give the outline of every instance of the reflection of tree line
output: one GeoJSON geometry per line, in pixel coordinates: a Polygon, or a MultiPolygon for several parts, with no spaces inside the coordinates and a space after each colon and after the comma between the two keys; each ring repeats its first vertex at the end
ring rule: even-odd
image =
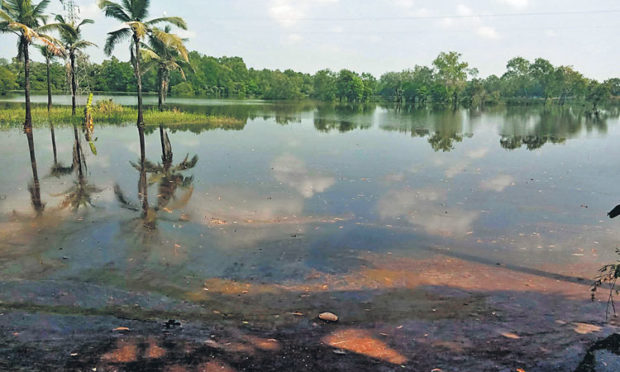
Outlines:
{"type": "Polygon", "coordinates": [[[369,129],[372,125],[372,116],[377,106],[373,104],[326,104],[320,104],[316,107],[316,111],[314,117],[314,125],[316,129],[322,132],[329,132],[333,130],[343,133],[357,129],[369,129]]]}
{"type": "Polygon", "coordinates": [[[567,139],[573,138],[585,129],[588,133],[595,130],[601,133],[607,133],[607,123],[605,117],[587,115],[584,111],[574,110],[570,108],[559,108],[555,109],[545,109],[535,113],[516,109],[508,109],[504,119],[506,123],[500,130],[500,144],[504,149],[511,150],[525,146],[529,150],[536,150],[548,143],[557,144],[565,143],[567,139]]]}
{"type": "MultiPolygon", "coordinates": [[[[538,110],[509,107],[505,113],[498,113],[503,123],[500,129],[500,145],[507,150],[517,149],[523,146],[530,150],[537,150],[547,143],[558,144],[565,143],[567,139],[577,137],[584,129],[588,132],[595,130],[602,133],[607,131],[607,118],[618,116],[611,110],[607,116],[590,116],[583,110],[575,110],[571,108],[542,108],[538,110]]],[[[473,128],[464,128],[464,116],[459,112],[444,111],[438,112],[423,110],[408,112],[404,115],[397,111],[390,110],[380,127],[385,130],[407,133],[414,137],[428,137],[428,142],[435,151],[450,151],[454,149],[455,144],[462,141],[464,137],[472,137],[473,128]]],[[[472,111],[468,113],[470,119],[476,117],[479,113],[472,111]]]]}

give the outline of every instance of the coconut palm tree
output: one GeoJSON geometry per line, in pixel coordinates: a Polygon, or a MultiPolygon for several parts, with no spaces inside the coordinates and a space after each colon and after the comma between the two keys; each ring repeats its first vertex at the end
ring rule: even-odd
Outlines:
{"type": "MultiPolygon", "coordinates": [[[[178,27],[182,29],[187,29],[185,21],[179,17],[165,17],[146,20],[148,16],[148,9],[150,5],[150,0],[124,0],[120,3],[106,0],[99,0],[99,7],[104,10],[106,16],[113,18],[125,24],[121,29],[108,33],[108,37],[104,48],[105,53],[110,55],[116,45],[127,38],[131,38],[131,46],[130,50],[135,74],[137,81],[138,111],[137,126],[143,130],[144,125],[142,107],[142,96],[141,45],[142,40],[149,35],[158,34],[153,32],[153,28],[156,24],[163,23],[167,23],[178,27]]],[[[170,45],[177,44],[182,41],[178,38],[168,37],[164,42],[170,45]]],[[[141,137],[141,147],[145,146],[141,137]]],[[[165,36],[163,32],[159,36],[165,36]]]]}
{"type": "Polygon", "coordinates": [[[167,24],[163,31],[154,28],[152,33],[148,39],[148,45],[143,45],[143,57],[145,61],[145,72],[153,68],[157,70],[158,86],[158,107],[161,112],[164,106],[169,86],[170,73],[177,70],[185,81],[185,76],[184,69],[191,69],[189,62],[187,50],[183,43],[187,39],[182,39],[175,35],[170,33],[171,29],[167,24]],[[168,41],[172,38],[179,38],[178,42],[171,44],[164,41],[168,41]]]}
{"type": "Polygon", "coordinates": [[[96,46],[96,44],[82,39],[81,31],[81,27],[87,24],[92,24],[95,22],[90,19],[84,19],[76,25],[76,20],[66,21],[62,15],[56,15],[55,19],[58,23],[60,27],[60,38],[69,60],[69,67],[71,82],[72,106],[72,115],[75,116],[76,112],[76,102],[77,86],[75,73],[76,65],[76,54],[80,52],[81,50],[90,46],[96,46]]]}
{"type": "Polygon", "coordinates": [[[47,88],[48,100],[47,107],[48,113],[51,109],[52,105],[52,99],[50,69],[52,60],[58,57],[64,56],[64,51],[61,47],[55,48],[51,48],[47,45],[39,45],[37,46],[42,56],[46,59],[47,88]]]}
{"type": "Polygon", "coordinates": [[[24,63],[25,93],[25,119],[24,126],[26,130],[31,130],[32,126],[32,121],[30,95],[30,67],[29,46],[34,42],[39,42],[48,46],[53,49],[58,48],[54,38],[43,33],[58,28],[57,24],[42,25],[43,21],[46,17],[44,13],[51,0],[42,0],[38,4],[34,4],[31,0],[0,0],[0,33],[12,33],[18,36],[18,58],[24,63]]]}

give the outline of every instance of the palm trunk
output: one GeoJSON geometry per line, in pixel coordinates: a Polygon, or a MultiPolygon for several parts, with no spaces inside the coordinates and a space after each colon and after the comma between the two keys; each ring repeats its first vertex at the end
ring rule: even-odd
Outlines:
{"type": "MultiPolygon", "coordinates": [[[[137,127],[143,127],[144,125],[143,115],[142,108],[142,80],[141,76],[140,55],[140,44],[139,46],[140,41],[138,37],[134,33],[135,58],[135,71],[137,82],[138,107],[137,127]]],[[[141,145],[144,141],[142,135],[141,137],[141,145]]]]}
{"type": "Polygon", "coordinates": [[[22,40],[23,56],[24,60],[25,94],[25,117],[24,128],[27,132],[32,130],[32,116],[31,112],[30,91],[30,72],[29,49],[28,51],[29,44],[26,40],[22,40]]]}
{"type": "Polygon", "coordinates": [[[139,125],[138,128],[141,146],[140,159],[140,175],[138,191],[139,192],[139,196],[142,201],[142,218],[145,219],[148,215],[148,188],[146,176],[146,172],[145,163],[146,159],[145,155],[144,142],[144,126],[139,125]]]}
{"type": "Polygon", "coordinates": [[[158,108],[161,113],[163,110],[164,99],[165,79],[163,72],[160,69],[158,72],[159,87],[158,85],[158,108]]]}
{"type": "Polygon", "coordinates": [[[47,81],[47,85],[48,103],[47,108],[48,112],[50,112],[52,105],[51,85],[50,76],[50,57],[46,55],[46,65],[47,81]]]}
{"type": "Polygon", "coordinates": [[[70,65],[71,73],[71,81],[72,101],[72,116],[76,116],[76,94],[77,86],[75,76],[75,56],[74,51],[70,51],[70,59],[71,67],[70,65]]]}

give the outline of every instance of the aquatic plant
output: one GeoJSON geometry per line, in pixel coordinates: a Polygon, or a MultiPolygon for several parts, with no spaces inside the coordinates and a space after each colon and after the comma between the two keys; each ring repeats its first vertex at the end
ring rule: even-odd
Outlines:
{"type": "MultiPolygon", "coordinates": [[[[596,277],[591,289],[592,299],[594,302],[596,293],[598,288],[601,288],[606,285],[609,285],[609,292],[607,300],[606,313],[606,319],[608,318],[610,310],[613,310],[614,316],[616,316],[616,311],[614,301],[614,295],[618,295],[619,291],[616,287],[617,280],[620,278],[620,259],[617,263],[604,265],[599,269],[599,273],[596,277]]],[[[620,249],[616,248],[616,253],[620,256],[620,249]]]]}

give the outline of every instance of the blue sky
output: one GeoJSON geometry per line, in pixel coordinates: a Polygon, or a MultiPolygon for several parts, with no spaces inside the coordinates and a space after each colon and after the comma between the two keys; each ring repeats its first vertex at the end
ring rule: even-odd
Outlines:
{"type": "MultiPolygon", "coordinates": [[[[463,0],[458,1],[394,0],[181,0],[172,1],[152,0],[151,16],[171,15],[180,16],[187,20],[190,29],[182,35],[189,38],[189,48],[213,56],[242,56],[249,67],[291,69],[312,73],[326,67],[336,70],[343,68],[372,73],[377,76],[386,71],[398,71],[418,64],[429,65],[439,52],[451,50],[461,52],[465,60],[480,70],[480,75],[501,74],[508,59],[515,56],[548,58],[553,64],[571,65],[589,77],[600,79],[620,76],[620,4],[617,0],[578,1],[574,0],[463,0]]],[[[85,27],[85,37],[103,47],[106,33],[119,27],[115,21],[104,17],[94,0],[77,0],[83,16],[94,19],[97,24],[85,27]]],[[[2,35],[0,57],[9,58],[15,55],[15,44],[2,35]]],[[[89,52],[93,61],[99,62],[104,57],[101,49],[91,48],[89,52]]],[[[121,59],[128,59],[127,47],[121,47],[114,53],[121,59]]],[[[61,12],[59,1],[55,0],[50,11],[61,12]]]]}

